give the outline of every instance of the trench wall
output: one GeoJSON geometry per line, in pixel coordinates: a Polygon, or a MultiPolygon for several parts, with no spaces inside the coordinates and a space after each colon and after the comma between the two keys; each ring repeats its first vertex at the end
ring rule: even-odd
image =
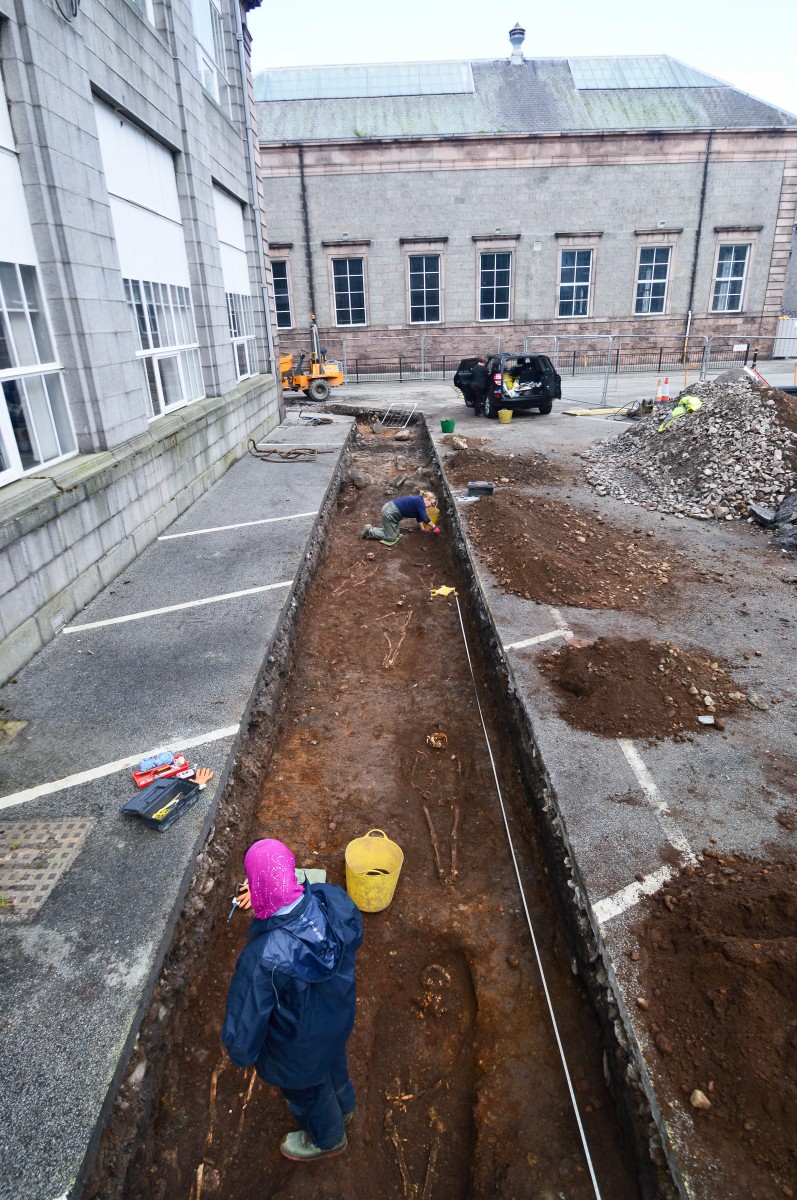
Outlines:
{"type": "Polygon", "coordinates": [[[264,772],[278,729],[278,708],[291,670],[303,603],[326,548],[326,533],[349,462],[353,429],[342,451],[309,536],[301,563],[266,650],[241,721],[240,732],[227,760],[185,876],[147,984],[142,993],[139,1015],[121,1052],[116,1071],[72,1194],[73,1200],[109,1200],[122,1195],[128,1169],[138,1144],[151,1136],[152,1115],[161,1091],[158,1055],[169,1026],[167,1015],[184,988],[189,984],[197,959],[213,929],[216,905],[204,903],[211,887],[229,887],[231,894],[235,891],[240,870],[240,852],[253,826],[264,772]],[[250,743],[258,746],[257,756],[241,754],[250,743]],[[239,802],[229,801],[234,791],[239,802]]]}
{"type": "Polygon", "coordinates": [[[438,495],[445,497],[447,518],[454,533],[460,566],[468,582],[468,606],[476,635],[475,642],[487,666],[483,677],[492,684],[494,702],[512,728],[536,827],[542,837],[554,893],[565,930],[576,959],[580,975],[589,992],[603,1026],[608,1052],[603,1063],[616,1100],[624,1111],[637,1143],[644,1196],[665,1200],[690,1200],[667,1135],[665,1123],[647,1069],[636,1041],[610,955],[596,923],[567,833],[566,824],[555,788],[547,771],[534,732],[531,716],[520,695],[493,618],[471,558],[459,511],[446,479],[432,437],[428,439],[438,474],[438,495]]]}

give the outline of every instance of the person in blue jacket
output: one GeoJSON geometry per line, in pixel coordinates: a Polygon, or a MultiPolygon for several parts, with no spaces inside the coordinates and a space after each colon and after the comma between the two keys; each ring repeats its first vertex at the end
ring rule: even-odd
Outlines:
{"type": "Polygon", "coordinates": [[[366,525],[361,535],[364,539],[380,540],[384,545],[391,546],[395,545],[401,537],[399,526],[402,519],[414,518],[422,529],[431,529],[434,534],[440,534],[440,528],[431,521],[426,508],[436,508],[436,497],[431,492],[424,492],[417,495],[400,497],[393,501],[388,501],[381,510],[382,526],[366,525]]]}
{"type": "Polygon", "coordinates": [[[281,1090],[302,1128],[284,1137],[280,1153],[294,1161],[312,1161],[342,1153],[348,1147],[345,1128],[354,1113],[355,1095],[348,1071],[346,1045],[355,1020],[355,954],[363,939],[362,915],[344,890],[331,884],[297,884],[293,853],[278,840],[264,839],[252,844],[243,860],[254,917],[229,988],[222,1040],[235,1066],[255,1066],[261,1078],[281,1090]]]}

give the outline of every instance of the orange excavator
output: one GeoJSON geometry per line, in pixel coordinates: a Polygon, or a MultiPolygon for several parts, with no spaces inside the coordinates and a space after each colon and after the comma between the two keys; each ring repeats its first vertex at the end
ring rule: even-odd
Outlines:
{"type": "Polygon", "coordinates": [[[310,324],[310,334],[311,348],[309,355],[305,351],[301,352],[295,367],[293,354],[280,356],[280,367],[283,390],[302,391],[313,401],[322,402],[328,398],[331,388],[339,386],[345,381],[342,364],[336,360],[328,359],[321,345],[315,315],[311,313],[310,324]]]}

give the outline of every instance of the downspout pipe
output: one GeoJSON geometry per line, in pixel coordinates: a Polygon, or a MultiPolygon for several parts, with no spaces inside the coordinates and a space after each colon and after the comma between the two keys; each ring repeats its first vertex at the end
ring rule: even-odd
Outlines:
{"type": "Polygon", "coordinates": [[[702,181],[699,204],[695,242],[691,274],[689,296],[687,306],[688,317],[685,327],[685,335],[688,336],[691,320],[691,315],[694,310],[694,300],[699,252],[700,248],[705,204],[710,156],[713,138],[713,133],[708,134],[704,159],[702,181]]]}
{"type": "Polygon", "coordinates": [[[244,43],[241,7],[239,0],[235,0],[234,6],[236,14],[236,36],[238,47],[244,121],[246,132],[248,155],[248,169],[252,209],[256,224],[256,238],[261,294],[271,373],[277,375],[278,365],[275,361],[275,351],[271,317],[270,302],[265,255],[263,244],[263,225],[257,181],[254,137],[250,118],[248,80],[244,43]]]}
{"type": "Polygon", "coordinates": [[[305,245],[306,264],[311,315],[317,313],[315,294],[311,235],[306,181],[303,146],[299,144],[297,148],[298,152],[298,161],[300,181],[300,189],[305,245]]]}

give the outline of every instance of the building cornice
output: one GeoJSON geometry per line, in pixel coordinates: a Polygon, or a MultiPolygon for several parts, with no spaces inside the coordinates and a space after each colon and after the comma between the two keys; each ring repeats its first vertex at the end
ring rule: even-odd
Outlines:
{"type": "Polygon", "coordinates": [[[354,135],[346,138],[310,139],[262,139],[260,145],[265,149],[302,147],[306,149],[336,146],[355,146],[362,149],[380,146],[445,143],[458,143],[553,141],[573,138],[587,140],[604,140],[614,138],[642,138],[652,140],[674,137],[693,136],[703,141],[709,134],[713,136],[731,135],[738,136],[783,135],[797,139],[797,125],[792,126],[708,127],[691,126],[659,128],[577,129],[548,131],[498,132],[432,134],[411,134],[371,137],[354,135]]]}

